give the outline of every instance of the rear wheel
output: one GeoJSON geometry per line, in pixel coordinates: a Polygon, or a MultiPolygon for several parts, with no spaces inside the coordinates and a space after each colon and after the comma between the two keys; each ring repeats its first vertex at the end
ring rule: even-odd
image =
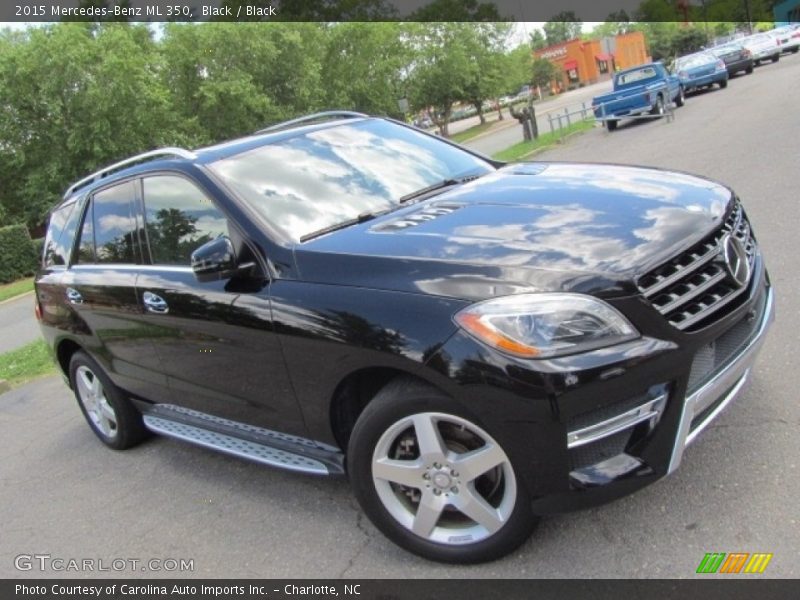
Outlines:
{"type": "Polygon", "coordinates": [[[663,116],[665,111],[663,97],[659,94],[657,97],[655,106],[654,106],[649,114],[654,115],[663,116]]]}
{"type": "Polygon", "coordinates": [[[69,371],[71,384],[80,408],[92,430],[103,443],[114,449],[122,450],[136,445],[148,435],[140,414],[132,404],[111,381],[96,361],[83,352],[78,351],[71,358],[69,371]]]}
{"type": "Polygon", "coordinates": [[[613,131],[617,128],[618,122],[619,121],[613,120],[607,120],[605,123],[606,127],[609,132],[613,131]]]}
{"type": "Polygon", "coordinates": [[[680,85],[678,95],[675,101],[675,103],[677,107],[681,107],[684,105],[685,101],[685,93],[684,88],[680,85]]]}
{"type": "Polygon", "coordinates": [[[754,66],[752,64],[745,69],[746,74],[752,74],[754,70],[754,66]]]}
{"type": "Polygon", "coordinates": [[[382,390],[359,417],[348,446],[348,471],[354,492],[365,513],[387,537],[405,549],[430,559],[447,562],[472,563],[497,559],[514,550],[528,538],[536,522],[525,487],[518,479],[512,462],[498,441],[456,402],[433,389],[408,380],[398,380],[382,390]]]}

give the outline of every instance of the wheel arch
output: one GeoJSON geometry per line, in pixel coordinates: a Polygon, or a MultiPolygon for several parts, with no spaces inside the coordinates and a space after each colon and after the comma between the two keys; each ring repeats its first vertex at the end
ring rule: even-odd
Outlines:
{"type": "Polygon", "coordinates": [[[451,397],[442,387],[417,374],[394,367],[378,366],[371,366],[352,371],[343,377],[335,387],[329,403],[329,417],[331,431],[339,447],[346,451],[350,437],[356,422],[363,411],[382,389],[391,382],[400,378],[409,379],[430,387],[451,397]]]}
{"type": "Polygon", "coordinates": [[[84,351],[83,347],[73,340],[69,338],[65,338],[58,343],[55,350],[55,354],[57,362],[63,374],[71,387],[69,372],[71,357],[78,351],[84,351]]]}

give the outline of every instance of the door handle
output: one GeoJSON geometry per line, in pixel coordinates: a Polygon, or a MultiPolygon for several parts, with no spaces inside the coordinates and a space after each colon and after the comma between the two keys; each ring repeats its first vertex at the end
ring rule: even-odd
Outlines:
{"type": "Polygon", "coordinates": [[[165,314],[169,310],[167,302],[159,296],[146,290],[143,295],[143,302],[147,311],[158,314],[165,314]]]}
{"type": "Polygon", "coordinates": [[[82,304],[83,300],[82,295],[78,291],[70,287],[66,287],[66,296],[68,301],[72,304],[82,304]]]}

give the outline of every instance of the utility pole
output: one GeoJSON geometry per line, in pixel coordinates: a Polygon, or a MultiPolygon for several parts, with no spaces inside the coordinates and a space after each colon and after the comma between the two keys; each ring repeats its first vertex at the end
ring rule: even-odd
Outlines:
{"type": "Polygon", "coordinates": [[[744,4],[746,16],[748,27],[748,34],[751,35],[753,34],[752,22],[750,8],[749,0],[744,0],[744,4]]]}

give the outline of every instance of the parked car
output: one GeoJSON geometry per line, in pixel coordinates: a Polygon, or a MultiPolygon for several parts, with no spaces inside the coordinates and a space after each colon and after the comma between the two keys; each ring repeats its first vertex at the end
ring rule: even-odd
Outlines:
{"type": "Polygon", "coordinates": [[[526,541],[539,515],[593,506],[631,493],[675,471],[689,445],[742,390],[773,316],[773,293],[760,249],[740,199],[729,188],[706,179],[657,169],[596,164],[544,163],[503,164],[404,124],[354,113],[332,112],[289,121],[241,139],[194,151],[172,148],[148,152],[107,167],[73,184],[50,216],[42,267],[35,279],[35,309],[44,337],[89,426],[102,443],[113,449],[127,449],[154,432],[275,467],[308,474],[347,476],[365,513],[386,536],[418,555],[449,562],[477,562],[501,557],[526,541]]]}
{"type": "Polygon", "coordinates": [[[678,77],[683,88],[686,93],[702,88],[709,88],[715,84],[722,88],[727,87],[729,75],[724,61],[710,52],[700,52],[681,57],[676,60],[673,68],[678,77]]]}
{"type": "Polygon", "coordinates": [[[789,25],[776,28],[768,32],[766,32],[776,39],[780,46],[781,51],[785,53],[797,53],[800,49],[800,28],[796,25],[789,25]]]}
{"type": "Polygon", "coordinates": [[[677,76],[670,74],[661,62],[655,62],[618,72],[613,76],[613,91],[594,98],[592,104],[595,117],[604,122],[609,131],[616,129],[619,119],[645,114],[660,116],[665,113],[667,103],[674,102],[678,107],[683,106],[685,98],[684,89],[677,76]]]}
{"type": "Polygon", "coordinates": [[[732,42],[711,48],[709,52],[723,61],[729,75],[732,76],[742,71],[748,74],[752,73],[754,69],[754,61],[751,52],[741,44],[737,42],[732,42]]]}
{"type": "Polygon", "coordinates": [[[773,62],[778,62],[781,54],[780,42],[770,35],[766,33],[762,33],[742,38],[739,42],[751,52],[754,61],[756,65],[760,64],[762,61],[769,60],[773,62]]]}

